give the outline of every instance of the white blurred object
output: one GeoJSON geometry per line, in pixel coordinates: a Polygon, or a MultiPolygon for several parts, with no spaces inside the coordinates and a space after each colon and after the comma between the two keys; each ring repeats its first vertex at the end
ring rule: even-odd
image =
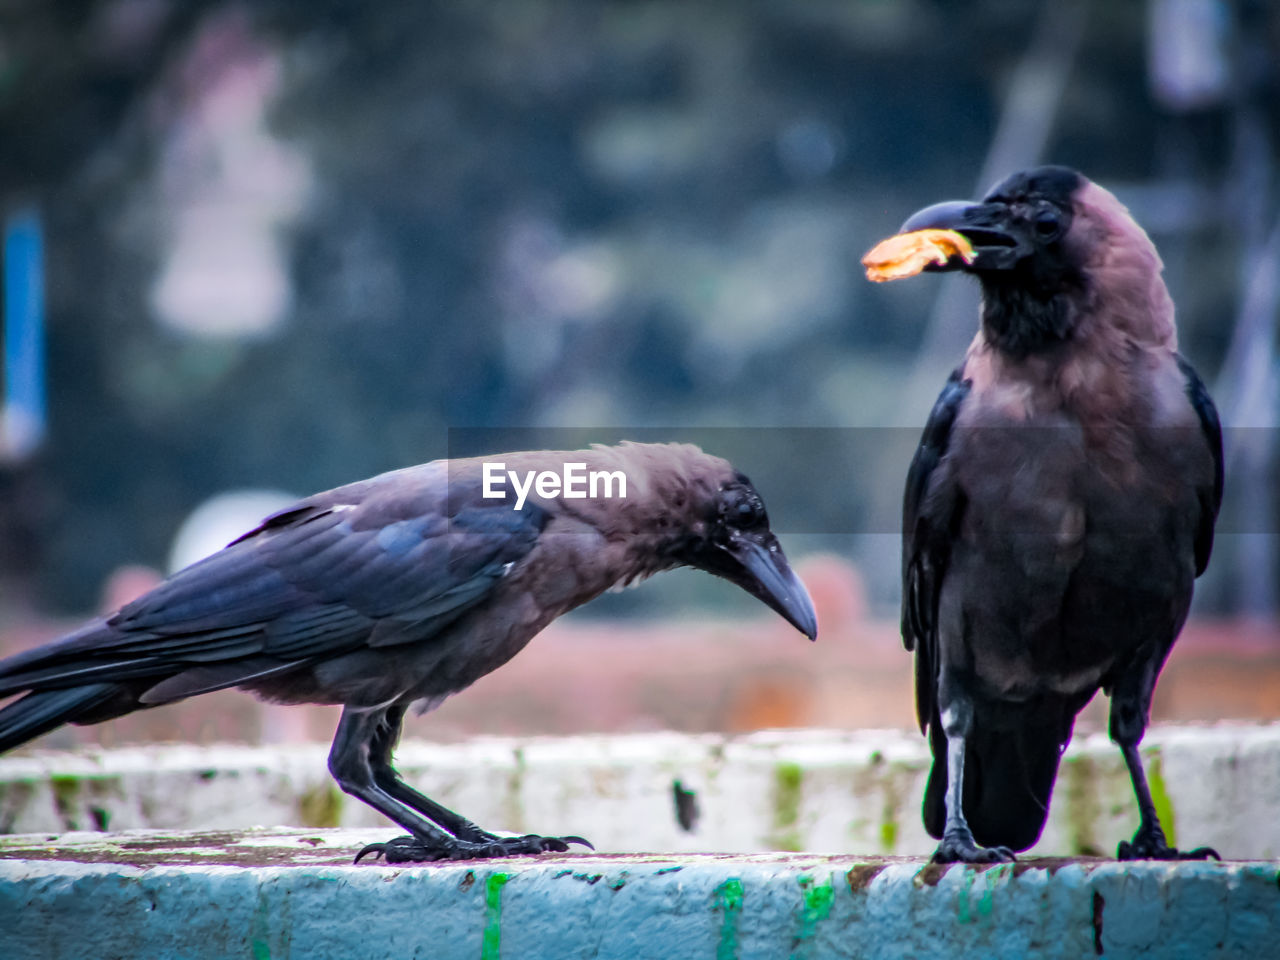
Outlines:
{"type": "Polygon", "coordinates": [[[1167,109],[1180,112],[1218,106],[1227,96],[1231,82],[1231,72],[1226,51],[1231,30],[1230,6],[1223,0],[1149,0],[1148,63],[1150,85],[1155,99],[1167,109]]]}
{"type": "Polygon", "coordinates": [[[171,84],[176,109],[160,159],[159,201],[168,223],[169,238],[152,292],[152,306],[162,323],[186,334],[209,337],[259,336],[269,334],[287,317],[292,305],[292,288],[289,276],[287,229],[306,204],[312,181],[310,161],[299,149],[274,137],[267,116],[283,82],[280,56],[258,39],[242,10],[209,17],[171,84]]]}
{"type": "Polygon", "coordinates": [[[267,516],[296,502],[297,497],[283,491],[267,489],[246,489],[221,493],[207,500],[192,512],[179,529],[170,552],[167,571],[173,573],[217,551],[261,523],[267,516]]]}

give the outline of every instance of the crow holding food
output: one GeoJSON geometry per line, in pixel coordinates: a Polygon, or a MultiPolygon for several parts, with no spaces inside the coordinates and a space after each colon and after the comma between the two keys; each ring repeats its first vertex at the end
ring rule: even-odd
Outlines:
{"type": "Polygon", "coordinates": [[[1203,383],[1177,349],[1173,305],[1161,276],[1162,263],[1150,239],[1113,195],[1072,169],[1049,166],[1014,174],[995,187],[981,203],[938,203],[915,214],[865,260],[871,279],[892,279],[925,270],[963,270],[977,277],[983,291],[979,332],[935,403],[908,474],[904,501],[902,630],[905,646],[915,651],[917,714],[935,758],[924,801],[924,825],[940,841],[936,861],[1004,861],[1035,843],[1043,828],[1060,759],[1078,714],[1100,688],[1110,695],[1110,735],[1123,752],[1137,800],[1141,822],[1131,842],[1120,843],[1119,858],[1179,859],[1217,856],[1206,847],[1184,853],[1170,847],[1158,819],[1139,753],[1156,679],[1187,616],[1195,580],[1209,561],[1223,485],[1222,439],[1217,413],[1203,383]]]}
{"type": "Polygon", "coordinates": [[[143,597],[59,640],[0,661],[0,696],[24,694],[0,709],[0,753],[64,723],[93,723],[233,685],[275,702],[343,705],[328,765],[339,786],[404,828],[410,835],[361,850],[394,862],[477,858],[564,850],[579,837],[495,836],[415,791],[398,776],[390,760],[407,708],[426,711],[508,661],[553,619],[608,590],[684,564],[721,576],[760,599],[809,637],[816,637],[816,617],[806,590],[787,564],[758,493],[728,462],[689,445],[627,444],[568,452],[534,451],[495,457],[434,462],[385,474],[312,496],[274,514],[226,548],[177,573],[143,597]],[[521,477],[549,472],[622,475],[608,490],[577,489],[546,497],[541,482],[526,498],[490,481],[484,466],[498,464],[521,477]]]}

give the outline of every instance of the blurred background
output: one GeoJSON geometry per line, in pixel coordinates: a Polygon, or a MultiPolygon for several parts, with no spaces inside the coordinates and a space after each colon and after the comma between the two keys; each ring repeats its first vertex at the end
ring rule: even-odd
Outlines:
{"type": "MultiPolygon", "coordinates": [[[[1117,192],[1157,241],[1177,305],[1182,349],[1211,386],[1229,430],[1228,496],[1213,565],[1199,586],[1194,617],[1157,692],[1156,719],[1280,718],[1276,321],[1280,282],[1280,6],[1265,0],[970,0],[737,0],[724,2],[535,0],[400,3],[192,0],[8,0],[0,11],[0,215],[3,219],[3,409],[0,413],[0,653],[43,641],[238,535],[286,499],[433,457],[622,438],[695,440],[752,475],[819,606],[822,638],[813,646],[732,588],[702,574],[671,573],[570,615],[517,660],[409,729],[425,737],[660,728],[737,731],[767,726],[912,726],[910,663],[897,635],[900,488],[920,424],[976,326],[976,287],[951,276],[876,287],[864,281],[858,257],[923,204],[978,195],[1009,172],[1043,161],[1070,164],[1117,192]]],[[[332,710],[269,710],[234,692],[96,727],[55,732],[44,743],[329,738],[332,710]]]]}

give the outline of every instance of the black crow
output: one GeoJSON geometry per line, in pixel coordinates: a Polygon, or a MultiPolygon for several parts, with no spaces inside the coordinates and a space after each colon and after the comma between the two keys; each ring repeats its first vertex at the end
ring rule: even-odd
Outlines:
{"type": "Polygon", "coordinates": [[[329,769],[340,786],[411,833],[361,850],[396,862],[489,857],[565,850],[578,837],[496,837],[410,788],[392,768],[391,757],[407,708],[427,711],[508,661],[554,618],[612,588],[685,564],[714,573],[758,597],[810,638],[816,637],[815,610],[771,531],[761,496],[732,465],[691,445],[624,444],[569,452],[527,452],[409,467],[315,495],[276,513],[219,552],[180,571],[139,599],[55,642],[0,661],[0,696],[26,693],[0,710],[0,752],[65,723],[92,723],[234,685],[276,702],[341,704],[344,708],[329,758],[329,769]]]}
{"type": "Polygon", "coordinates": [[[982,292],[980,330],[933,408],[907,477],[904,508],[902,629],[905,645],[916,654],[917,713],[935,758],[923,806],[929,834],[940,839],[936,861],[1004,861],[1035,843],[1043,828],[1061,753],[1069,741],[1076,716],[1100,688],[1110,695],[1110,733],[1128,765],[1140,813],[1139,830],[1118,848],[1120,859],[1216,857],[1207,847],[1181,854],[1167,844],[1138,755],[1156,680],[1187,615],[1195,580],[1209,560],[1223,485],[1222,439],[1218,417],[1204,384],[1177,351],[1172,305],[1153,243],[1113,195],[1072,169],[1048,166],[1014,174],[995,187],[981,203],[940,203],[911,216],[901,231],[954,230],[968,239],[973,251],[944,251],[930,270],[962,269],[978,277],[982,292]]]}

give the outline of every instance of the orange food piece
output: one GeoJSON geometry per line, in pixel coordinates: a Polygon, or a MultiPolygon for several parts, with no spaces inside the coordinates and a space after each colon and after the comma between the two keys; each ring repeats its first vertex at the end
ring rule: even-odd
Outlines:
{"type": "Polygon", "coordinates": [[[943,265],[951,256],[959,256],[967,263],[972,263],[976,255],[970,242],[965,236],[953,230],[925,229],[888,237],[876,245],[862,259],[868,279],[877,282],[891,281],[916,275],[930,264],[943,265]]]}

